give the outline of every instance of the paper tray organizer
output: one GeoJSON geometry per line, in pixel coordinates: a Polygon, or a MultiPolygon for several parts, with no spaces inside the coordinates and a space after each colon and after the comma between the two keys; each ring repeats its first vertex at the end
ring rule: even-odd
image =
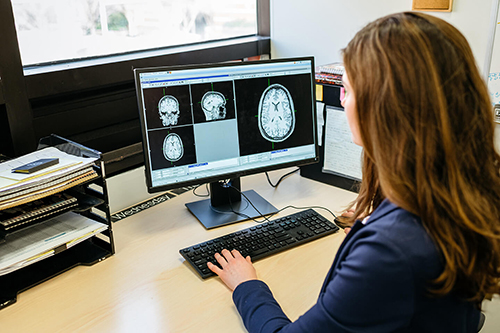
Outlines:
{"type": "MultiPolygon", "coordinates": [[[[88,157],[97,158],[93,167],[98,177],[68,189],[78,200],[78,206],[73,211],[95,221],[106,225],[107,229],[69,248],[59,248],[52,256],[11,272],[5,275],[0,276],[0,309],[17,302],[17,294],[79,265],[92,265],[109,257],[115,252],[105,175],[101,153],[53,134],[40,140],[37,150],[49,147],[54,147],[68,154],[80,157],[88,157]]],[[[0,242],[8,240],[9,234],[1,233],[0,242]]]]}

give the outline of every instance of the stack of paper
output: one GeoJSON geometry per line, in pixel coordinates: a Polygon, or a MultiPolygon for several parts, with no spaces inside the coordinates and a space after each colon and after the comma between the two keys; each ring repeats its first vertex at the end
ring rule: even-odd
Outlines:
{"type": "Polygon", "coordinates": [[[107,229],[108,226],[72,212],[68,212],[34,226],[19,231],[8,237],[6,242],[0,245],[0,276],[24,267],[58,253],[107,229]]]}
{"type": "Polygon", "coordinates": [[[96,158],[86,158],[70,155],[52,147],[49,147],[0,164],[0,210],[6,209],[12,207],[42,198],[82,183],[97,177],[97,173],[92,169],[96,158]],[[12,169],[31,162],[45,158],[59,158],[59,163],[50,167],[31,174],[12,173],[12,169]]]}

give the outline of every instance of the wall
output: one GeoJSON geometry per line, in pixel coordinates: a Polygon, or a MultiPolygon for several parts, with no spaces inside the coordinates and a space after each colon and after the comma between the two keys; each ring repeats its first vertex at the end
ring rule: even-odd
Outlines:
{"type": "MultiPolygon", "coordinates": [[[[412,0],[383,0],[379,1],[367,0],[353,0],[349,1],[333,0],[311,0],[307,1],[299,0],[271,0],[271,53],[274,58],[311,55],[315,56],[316,64],[323,64],[341,60],[340,50],[344,48],[357,31],[369,22],[377,18],[391,13],[411,10],[412,0]]],[[[430,13],[450,22],[463,33],[470,43],[479,67],[482,73],[486,56],[492,0],[454,0],[453,11],[449,13],[430,13]]],[[[500,147],[500,137],[498,134],[496,140],[497,147],[500,147]]],[[[497,125],[498,133],[500,130],[500,125],[497,125]]]]}
{"type": "Polygon", "coordinates": [[[107,180],[110,212],[113,214],[136,205],[144,201],[146,201],[154,197],[161,195],[163,193],[156,193],[152,194],[148,193],[145,178],[145,168],[143,166],[116,175],[108,178],[107,180]]]}
{"type": "MultiPolygon", "coordinates": [[[[348,42],[358,30],[372,20],[391,13],[411,10],[411,0],[384,0],[380,1],[366,0],[345,1],[337,0],[322,1],[318,0],[303,1],[299,0],[272,0],[271,5],[271,54],[275,57],[282,57],[304,55],[315,55],[317,64],[320,64],[340,60],[340,49],[346,46],[348,42]]],[[[431,13],[444,19],[456,26],[467,37],[481,69],[485,58],[492,0],[455,0],[452,13],[431,13]]]]}
{"type": "MultiPolygon", "coordinates": [[[[315,56],[316,64],[323,64],[341,60],[340,50],[345,46],[358,30],[371,21],[379,17],[395,12],[411,10],[411,0],[353,0],[349,1],[333,0],[326,1],[316,0],[271,0],[271,53],[274,58],[311,55],[315,56]]],[[[459,29],[469,41],[482,73],[486,56],[492,0],[455,0],[452,13],[431,13],[448,21],[459,29]]],[[[486,315],[487,319],[482,333],[497,333],[500,326],[500,301],[497,297],[493,302],[485,302],[486,315]]],[[[497,134],[496,145],[500,152],[500,125],[497,125],[497,134]]]]}

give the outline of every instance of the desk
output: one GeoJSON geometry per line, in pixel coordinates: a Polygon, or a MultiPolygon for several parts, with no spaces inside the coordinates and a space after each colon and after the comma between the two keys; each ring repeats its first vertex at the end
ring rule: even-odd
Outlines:
{"type": "MultiPolygon", "coordinates": [[[[184,203],[201,199],[188,192],[179,196],[115,223],[113,227],[116,247],[116,254],[103,262],[90,267],[79,266],[20,294],[16,303],[0,311],[0,331],[5,332],[224,332],[232,333],[246,332],[231,299],[231,293],[218,278],[200,279],[179,254],[178,249],[251,226],[255,223],[247,221],[206,231],[185,207],[184,203]]],[[[344,237],[344,232],[340,232],[261,260],[255,264],[259,277],[268,284],[287,315],[294,320],[315,303],[324,278],[344,237]]],[[[304,178],[296,173],[285,179],[276,190],[268,184],[264,174],[242,177],[242,190],[253,189],[278,208],[288,205],[304,206],[321,205],[337,213],[357,196],[350,192],[304,178]]],[[[270,177],[275,181],[289,169],[271,172],[270,177]]],[[[278,216],[291,214],[296,211],[288,208],[278,216]]],[[[333,218],[328,212],[319,210],[328,220],[333,218]]]]}

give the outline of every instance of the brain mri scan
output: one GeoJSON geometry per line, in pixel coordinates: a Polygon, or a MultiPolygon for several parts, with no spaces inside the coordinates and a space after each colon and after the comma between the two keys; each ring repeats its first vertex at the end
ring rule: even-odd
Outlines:
{"type": "Polygon", "coordinates": [[[178,100],[174,96],[166,95],[161,98],[158,104],[159,114],[162,121],[163,126],[177,125],[178,120],[180,113],[178,100]]]}
{"type": "Polygon", "coordinates": [[[258,122],[261,135],[267,140],[273,142],[281,142],[285,140],[293,133],[295,125],[295,117],[293,101],[290,93],[282,84],[272,84],[264,91],[259,102],[258,113],[258,122]]]}
{"type": "Polygon", "coordinates": [[[165,158],[169,161],[173,162],[177,161],[183,157],[184,151],[182,141],[179,135],[174,133],[170,133],[165,137],[163,145],[163,153],[165,158]]]}
{"type": "Polygon", "coordinates": [[[206,118],[206,121],[225,119],[226,115],[226,99],[222,93],[213,91],[208,91],[210,92],[205,93],[201,101],[201,106],[206,118]]]}

